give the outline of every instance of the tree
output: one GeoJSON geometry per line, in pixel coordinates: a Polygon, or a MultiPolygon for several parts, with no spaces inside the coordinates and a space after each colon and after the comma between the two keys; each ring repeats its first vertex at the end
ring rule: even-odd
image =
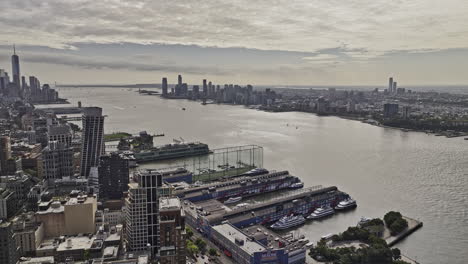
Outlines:
{"type": "Polygon", "coordinates": [[[401,251],[397,248],[393,248],[392,251],[393,259],[396,260],[400,259],[401,257],[401,251]]]}
{"type": "Polygon", "coordinates": [[[217,250],[213,248],[210,248],[208,252],[209,252],[209,255],[214,256],[218,255],[217,254],[217,250]]]}
{"type": "Polygon", "coordinates": [[[393,222],[394,222],[398,219],[402,218],[402,216],[400,212],[391,211],[386,214],[385,213],[384,219],[385,223],[387,226],[387,227],[391,226],[393,222]]]}
{"type": "Polygon", "coordinates": [[[207,244],[206,243],[205,241],[199,238],[195,241],[195,243],[198,247],[200,250],[200,251],[204,252],[206,249],[207,244]]]}
{"type": "Polygon", "coordinates": [[[187,252],[188,250],[189,254],[194,255],[199,253],[199,248],[194,243],[189,240],[187,242],[187,252]]]}
{"type": "Polygon", "coordinates": [[[400,233],[408,227],[408,223],[405,219],[401,218],[400,218],[396,220],[389,226],[390,232],[391,230],[391,235],[396,235],[400,233]]]}
{"type": "Polygon", "coordinates": [[[193,235],[193,231],[188,227],[186,227],[186,234],[188,239],[190,239],[193,235]]]}

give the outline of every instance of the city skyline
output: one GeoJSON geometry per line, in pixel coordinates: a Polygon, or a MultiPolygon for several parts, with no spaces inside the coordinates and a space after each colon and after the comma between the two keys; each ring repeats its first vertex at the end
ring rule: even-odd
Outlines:
{"type": "Polygon", "coordinates": [[[0,8],[10,11],[0,19],[0,59],[2,66],[10,60],[13,44],[17,44],[17,54],[23,59],[22,74],[40,76],[47,82],[70,83],[154,83],[165,77],[182,73],[189,84],[205,78],[217,83],[249,83],[261,85],[386,85],[381,81],[394,74],[406,85],[430,84],[441,85],[468,84],[468,78],[464,72],[468,65],[462,58],[468,55],[468,28],[462,15],[468,11],[468,4],[459,0],[451,0],[443,3],[422,1],[396,2],[353,1],[346,3],[298,2],[292,5],[279,0],[273,7],[270,3],[217,2],[207,1],[194,6],[188,1],[179,1],[169,4],[157,1],[143,1],[133,4],[112,1],[112,12],[103,4],[85,1],[78,6],[75,2],[49,1],[25,7],[16,1],[2,1],[0,8]],[[190,11],[194,8],[203,10],[204,15],[190,11]]]}

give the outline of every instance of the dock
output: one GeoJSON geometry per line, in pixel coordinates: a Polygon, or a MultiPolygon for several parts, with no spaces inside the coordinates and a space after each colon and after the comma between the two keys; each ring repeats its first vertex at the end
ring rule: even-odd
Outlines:
{"type": "Polygon", "coordinates": [[[402,217],[406,220],[407,220],[408,224],[408,228],[401,233],[395,236],[391,236],[389,228],[385,228],[383,236],[383,238],[387,243],[389,247],[392,247],[399,242],[423,226],[423,222],[404,216],[402,217]]]}

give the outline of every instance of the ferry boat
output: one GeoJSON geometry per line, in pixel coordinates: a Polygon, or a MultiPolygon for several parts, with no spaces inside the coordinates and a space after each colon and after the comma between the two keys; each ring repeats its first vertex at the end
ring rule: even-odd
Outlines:
{"type": "Polygon", "coordinates": [[[289,186],[289,188],[294,189],[299,189],[304,187],[304,183],[302,182],[296,182],[298,183],[294,183],[289,186]]]}
{"type": "Polygon", "coordinates": [[[163,160],[177,158],[181,158],[190,156],[205,155],[211,153],[207,144],[196,142],[198,143],[183,143],[169,144],[145,150],[140,151],[133,154],[137,162],[145,162],[163,160]]]}
{"type": "Polygon", "coordinates": [[[332,207],[328,206],[324,207],[322,207],[315,210],[313,213],[308,216],[307,215],[307,219],[318,219],[334,214],[334,210],[332,207]]]}
{"type": "Polygon", "coordinates": [[[341,211],[353,208],[355,208],[357,205],[356,201],[353,199],[349,198],[345,200],[340,202],[335,208],[335,210],[341,210],[341,211]]]}
{"type": "Polygon", "coordinates": [[[305,218],[301,215],[294,216],[292,215],[290,216],[285,216],[283,217],[272,225],[270,226],[272,229],[279,230],[283,230],[291,228],[305,223],[305,218]]]}
{"type": "Polygon", "coordinates": [[[228,199],[223,203],[226,204],[232,204],[238,202],[242,200],[242,197],[232,197],[228,199]]]}
{"type": "Polygon", "coordinates": [[[256,168],[254,169],[253,169],[243,174],[243,176],[255,176],[269,173],[270,172],[266,169],[262,168],[256,168]]]}

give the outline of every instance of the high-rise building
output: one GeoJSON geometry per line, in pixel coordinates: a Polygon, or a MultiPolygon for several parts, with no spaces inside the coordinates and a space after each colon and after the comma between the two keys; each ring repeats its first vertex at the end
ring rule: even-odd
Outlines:
{"type": "Polygon", "coordinates": [[[123,197],[123,193],[128,190],[129,176],[129,159],[122,154],[115,152],[109,155],[105,155],[101,156],[98,170],[99,180],[99,198],[116,199],[120,199],[123,197]]]}
{"type": "Polygon", "coordinates": [[[80,175],[87,177],[89,173],[91,167],[97,167],[99,163],[100,156],[104,153],[104,143],[103,139],[104,133],[104,117],[102,114],[102,108],[96,107],[90,107],[84,109],[84,113],[82,117],[82,149],[81,156],[80,175]]]}
{"type": "Polygon", "coordinates": [[[12,62],[12,72],[13,82],[16,86],[18,90],[21,86],[20,81],[20,71],[19,57],[16,53],[15,46],[14,48],[14,53],[11,58],[12,62]]]}
{"type": "Polygon", "coordinates": [[[159,262],[162,264],[182,264],[186,263],[186,244],[185,221],[185,216],[183,208],[182,210],[180,199],[176,197],[167,198],[160,198],[160,239],[159,262]]]}
{"type": "Polygon", "coordinates": [[[397,93],[397,82],[395,82],[397,81],[393,82],[393,91],[392,89],[393,93],[397,93]]]}
{"type": "Polygon", "coordinates": [[[181,86],[182,84],[182,75],[178,75],[178,85],[181,86]]]}
{"type": "Polygon", "coordinates": [[[203,96],[206,97],[207,95],[207,80],[205,79],[203,79],[203,96]]]}
{"type": "Polygon", "coordinates": [[[159,243],[159,201],[158,190],[162,185],[162,174],[155,172],[146,171],[138,172],[135,176],[136,181],[129,184],[128,196],[125,201],[125,213],[126,231],[124,239],[129,251],[142,251],[149,250],[153,258],[158,255],[159,243]]]}
{"type": "Polygon", "coordinates": [[[68,177],[73,176],[73,156],[74,152],[72,147],[63,142],[55,141],[50,141],[48,146],[42,150],[43,170],[44,179],[49,180],[61,179],[64,177],[68,177]]]}
{"type": "Polygon", "coordinates": [[[162,79],[162,94],[163,96],[167,96],[168,89],[167,78],[165,77],[163,78],[162,79]]]}
{"type": "Polygon", "coordinates": [[[7,172],[7,165],[8,161],[11,157],[11,148],[10,137],[8,136],[1,136],[0,139],[0,175],[5,175],[7,172]]]}
{"type": "Polygon", "coordinates": [[[12,228],[12,224],[9,222],[2,222],[0,219],[0,263],[5,264],[16,264],[19,258],[19,250],[16,245],[15,238],[12,228]]]}
{"type": "Polygon", "coordinates": [[[392,93],[393,87],[393,77],[390,77],[389,79],[388,88],[388,92],[391,93],[392,93]]]}

